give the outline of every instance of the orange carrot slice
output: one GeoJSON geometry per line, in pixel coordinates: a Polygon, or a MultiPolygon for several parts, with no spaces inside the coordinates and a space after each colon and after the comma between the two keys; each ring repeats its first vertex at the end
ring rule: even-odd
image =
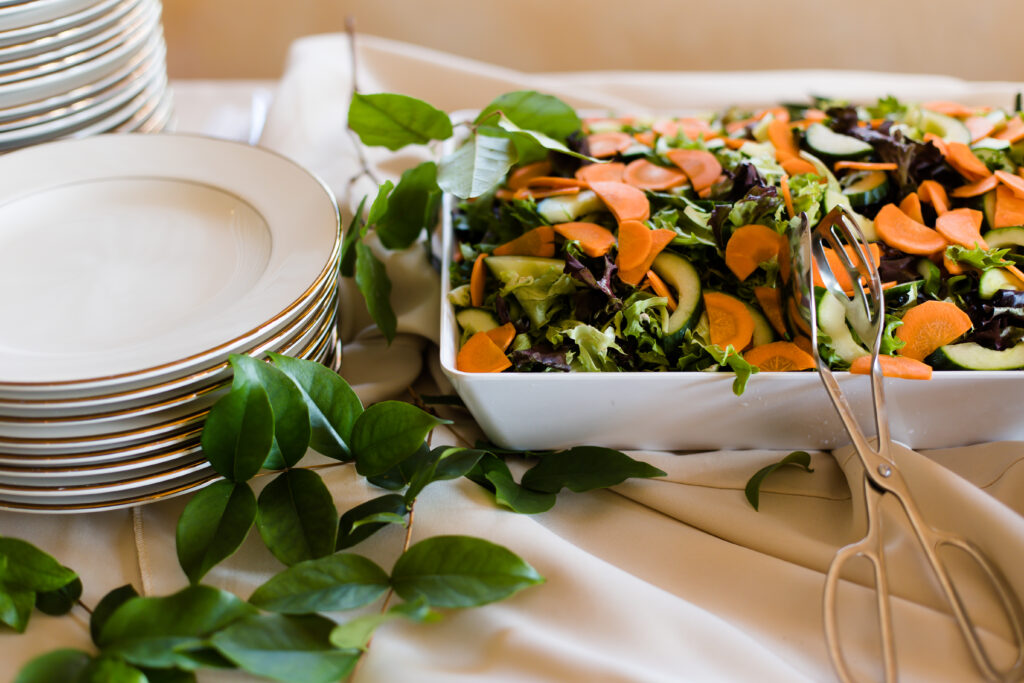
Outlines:
{"type": "Polygon", "coordinates": [[[1001,131],[993,135],[994,138],[1006,141],[1012,144],[1024,139],[1024,121],[1017,116],[1008,120],[1005,128],[1001,131]]]}
{"type": "Polygon", "coordinates": [[[678,169],[665,167],[654,164],[644,159],[637,159],[626,166],[623,176],[624,182],[640,189],[653,190],[665,190],[685,184],[688,180],[688,176],[678,169]]]}
{"type": "Polygon", "coordinates": [[[530,180],[542,176],[547,176],[551,171],[552,166],[550,161],[543,160],[516,168],[509,176],[506,184],[510,189],[515,190],[527,187],[530,180]]]}
{"type": "Polygon", "coordinates": [[[921,183],[918,189],[918,194],[921,202],[931,204],[936,213],[941,216],[949,210],[949,199],[944,187],[934,180],[926,180],[921,183]]]}
{"type": "Polygon", "coordinates": [[[530,190],[541,189],[566,188],[579,188],[585,184],[576,178],[569,178],[554,176],[543,175],[530,178],[526,181],[524,186],[530,190]]]}
{"type": "Polygon", "coordinates": [[[792,342],[784,341],[777,341],[755,347],[744,353],[744,359],[761,370],[767,372],[778,372],[807,370],[816,367],[812,356],[792,342]]]}
{"type": "Polygon", "coordinates": [[[486,253],[480,253],[474,261],[471,272],[470,285],[471,302],[474,307],[478,307],[482,306],[485,298],[486,276],[486,271],[484,261],[487,255],[486,253]]]}
{"type": "Polygon", "coordinates": [[[618,251],[616,261],[620,271],[633,269],[642,264],[651,248],[651,231],[644,223],[637,221],[624,221],[619,224],[618,231],[618,251]]]}
{"type": "Polygon", "coordinates": [[[695,190],[699,191],[710,187],[722,172],[722,168],[716,157],[710,152],[704,150],[688,149],[676,149],[667,151],[666,155],[672,163],[681,169],[688,177],[695,190]]]}
{"type": "Polygon", "coordinates": [[[759,121],[755,118],[748,118],[741,120],[733,121],[725,125],[726,132],[731,134],[759,121]]]}
{"type": "Polygon", "coordinates": [[[733,232],[726,245],[725,256],[726,264],[739,280],[743,281],[748,277],[763,263],[777,257],[783,246],[782,236],[771,228],[757,224],[741,226],[733,232]]]}
{"type": "Polygon", "coordinates": [[[554,239],[554,229],[550,226],[540,226],[526,232],[518,238],[497,247],[492,251],[495,256],[518,256],[553,257],[555,252],[554,239]]]}
{"type": "Polygon", "coordinates": [[[952,101],[930,101],[922,104],[921,106],[926,109],[949,116],[960,118],[972,116],[978,108],[971,107],[952,101]]]}
{"type": "Polygon", "coordinates": [[[991,175],[973,183],[969,183],[956,188],[950,193],[953,197],[964,198],[979,196],[988,192],[996,188],[999,183],[999,178],[995,175],[991,175]]]}
{"type": "Polygon", "coordinates": [[[810,326],[801,314],[798,308],[796,301],[793,297],[787,297],[787,312],[788,318],[792,326],[810,338],[811,332],[810,326]]]}
{"type": "Polygon", "coordinates": [[[780,189],[789,217],[791,218],[795,216],[795,211],[791,192],[787,175],[783,175],[780,182],[780,189]]]}
{"type": "Polygon", "coordinates": [[[652,148],[655,144],[655,134],[653,130],[649,130],[633,134],[633,138],[639,143],[652,148]]]}
{"type": "Polygon", "coordinates": [[[703,299],[708,316],[711,342],[723,349],[731,345],[736,351],[743,351],[750,343],[755,325],[754,320],[744,303],[729,295],[717,292],[704,292],[703,299]]]}
{"type": "Polygon", "coordinates": [[[503,351],[486,332],[478,332],[469,338],[459,351],[456,358],[456,369],[463,372],[483,373],[488,372],[500,372],[511,367],[511,363],[503,351]]]}
{"type": "Polygon", "coordinates": [[[796,157],[799,158],[799,149],[795,141],[790,127],[787,121],[775,119],[768,126],[768,137],[776,151],[776,160],[782,161],[788,158],[796,157]]]}
{"type": "Polygon", "coordinates": [[[947,160],[949,164],[971,182],[975,182],[992,174],[985,164],[980,160],[966,144],[958,142],[947,142],[948,155],[947,160]]]}
{"type": "Polygon", "coordinates": [[[620,269],[618,275],[620,280],[634,286],[638,285],[644,278],[657,256],[676,236],[675,231],[664,229],[649,230],[651,242],[649,253],[640,264],[632,268],[620,269]]]}
{"type": "Polygon", "coordinates": [[[1000,182],[1011,189],[1016,197],[1024,199],[1024,178],[998,169],[994,174],[1000,182]]]}
{"type": "Polygon", "coordinates": [[[582,251],[592,257],[599,257],[605,255],[616,242],[615,237],[612,232],[601,226],[594,223],[584,222],[571,222],[552,225],[554,231],[566,239],[578,242],[582,251]]]}
{"type": "Polygon", "coordinates": [[[951,259],[947,253],[944,250],[941,254],[941,261],[943,266],[950,275],[958,275],[962,274],[966,271],[965,267],[958,262],[951,259]]]}
{"type": "Polygon", "coordinates": [[[996,199],[994,217],[994,228],[1010,227],[1024,225],[1024,199],[1017,197],[1013,190],[1001,183],[996,189],[996,199]]]}
{"type": "Polygon", "coordinates": [[[921,207],[921,201],[918,193],[912,192],[903,199],[899,205],[900,210],[904,212],[908,216],[917,222],[923,224],[924,220],[921,207]]]}
{"type": "Polygon", "coordinates": [[[812,343],[809,337],[801,335],[796,335],[793,342],[796,346],[804,351],[813,357],[812,343]]]}
{"type": "Polygon", "coordinates": [[[740,138],[724,137],[723,141],[726,147],[733,150],[737,150],[750,141],[746,139],[740,138]]]}
{"type": "Polygon", "coordinates": [[[994,132],[995,128],[995,123],[985,117],[977,116],[972,116],[967,118],[964,122],[971,136],[972,143],[988,136],[994,132]]]}
{"type": "Polygon", "coordinates": [[[818,174],[816,167],[808,161],[799,157],[790,157],[779,162],[785,172],[791,176],[807,173],[818,174]]]}
{"type": "Polygon", "coordinates": [[[540,199],[556,196],[565,196],[578,194],[581,190],[581,187],[563,187],[559,188],[540,188],[528,189],[524,188],[515,192],[515,199],[523,199],[527,198],[540,199]]]}
{"type": "Polygon", "coordinates": [[[943,157],[948,157],[949,151],[945,140],[934,133],[929,132],[924,134],[924,141],[929,142],[938,148],[943,157]]]}
{"type": "Polygon", "coordinates": [[[610,181],[615,182],[622,182],[622,176],[626,165],[618,161],[609,163],[599,163],[585,165],[580,167],[575,174],[576,179],[587,184],[594,182],[610,181]]]}
{"type": "Polygon", "coordinates": [[[789,110],[781,106],[777,106],[762,110],[756,114],[755,118],[758,120],[762,120],[770,114],[777,120],[788,123],[790,118],[789,110]]]}
{"type": "Polygon", "coordinates": [[[775,331],[781,336],[786,336],[788,332],[784,321],[782,309],[782,291],[776,287],[757,286],[753,288],[755,296],[763,312],[775,331]]]}
{"type": "Polygon", "coordinates": [[[598,196],[615,217],[618,222],[629,221],[646,221],[650,216],[650,202],[642,190],[622,182],[599,181],[590,183],[590,187],[598,196]]]}
{"type": "MultiPolygon", "coordinates": [[[[839,285],[847,292],[853,294],[853,283],[839,255],[832,249],[824,246],[825,257],[839,285]]],[[[843,245],[844,249],[853,263],[857,264],[857,269],[867,277],[867,269],[861,264],[856,249],[851,245],[843,245]]],[[[866,249],[876,268],[880,262],[881,254],[879,245],[875,243],[867,243],[866,249]]],[[[816,264],[812,264],[814,285],[821,287],[825,286],[816,264]]]]}
{"type": "Polygon", "coordinates": [[[953,303],[941,301],[927,301],[908,310],[903,317],[903,324],[895,329],[895,336],[907,344],[896,351],[899,355],[921,361],[941,346],[951,343],[972,328],[970,317],[953,303]]]}
{"type": "Polygon", "coordinates": [[[837,161],[834,165],[835,170],[859,170],[870,171],[874,170],[881,171],[894,171],[898,169],[898,164],[890,162],[871,162],[849,161],[837,161]]]}
{"type": "Polygon", "coordinates": [[[588,135],[587,139],[590,156],[598,158],[611,157],[627,149],[634,144],[634,139],[629,134],[619,131],[611,131],[588,135]]]}
{"type": "Polygon", "coordinates": [[[502,352],[506,351],[516,335],[516,327],[510,322],[492,329],[485,332],[502,352]]]}
{"type": "MultiPolygon", "coordinates": [[[[922,361],[903,356],[878,355],[878,359],[883,376],[904,379],[927,380],[932,378],[932,367],[922,361]]],[[[857,357],[851,364],[850,369],[851,374],[870,374],[871,355],[857,357]]]]}
{"type": "Polygon", "coordinates": [[[652,270],[648,270],[646,276],[647,281],[649,282],[652,289],[658,296],[663,297],[667,299],[667,307],[669,311],[673,311],[677,308],[677,304],[669,289],[662,279],[652,270]]]}
{"type": "Polygon", "coordinates": [[[887,204],[880,210],[875,219],[875,226],[881,240],[890,246],[909,254],[928,255],[939,251],[945,248],[946,240],[938,233],[932,229],[912,219],[904,213],[894,204],[887,204]]]}
{"type": "Polygon", "coordinates": [[[937,218],[936,225],[936,231],[952,244],[956,244],[969,249],[979,247],[987,249],[988,245],[982,237],[980,230],[984,215],[979,211],[966,208],[959,208],[948,211],[937,218]]]}

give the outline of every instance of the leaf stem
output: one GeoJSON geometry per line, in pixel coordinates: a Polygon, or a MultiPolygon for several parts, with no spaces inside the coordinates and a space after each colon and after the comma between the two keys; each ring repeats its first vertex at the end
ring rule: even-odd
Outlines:
{"type": "MultiPolygon", "coordinates": [[[[352,129],[348,124],[346,118],[346,130],[352,141],[361,169],[359,173],[351,178],[348,183],[349,188],[364,175],[368,177],[377,185],[381,185],[381,180],[376,176],[367,160],[362,147],[361,142],[352,129]]],[[[351,80],[351,95],[353,99],[359,92],[357,81],[357,56],[356,41],[355,20],[352,15],[347,15],[345,21],[345,27],[349,42],[350,52],[351,80]]]]}
{"type": "Polygon", "coordinates": [[[76,600],[76,604],[86,611],[91,617],[93,614],[93,610],[80,599],[76,600]]]}

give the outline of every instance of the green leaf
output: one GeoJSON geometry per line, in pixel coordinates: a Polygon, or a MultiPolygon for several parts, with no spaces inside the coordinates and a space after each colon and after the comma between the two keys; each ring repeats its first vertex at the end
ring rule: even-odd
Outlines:
{"type": "Polygon", "coordinates": [[[759,509],[759,496],[760,488],[765,478],[780,468],[789,465],[801,467],[808,472],[814,472],[810,465],[811,457],[806,451],[794,451],[778,462],[760,469],[750,478],[745,487],[745,496],[755,510],[759,509]]]}
{"type": "Polygon", "coordinates": [[[564,487],[577,493],[616,485],[630,478],[646,478],[666,476],[665,472],[648,464],[633,459],[619,451],[602,447],[580,446],[542,457],[540,461],[523,475],[521,485],[536,491],[556,493],[564,487]]]}
{"type": "Polygon", "coordinates": [[[246,481],[257,473],[274,446],[274,429],[273,414],[267,391],[260,385],[248,383],[232,390],[214,404],[206,420],[201,439],[204,454],[218,473],[232,481],[246,481]]]}
{"type": "Polygon", "coordinates": [[[405,496],[406,502],[413,502],[425,486],[435,481],[456,479],[467,474],[486,453],[483,451],[458,447],[442,446],[432,450],[429,457],[412,474],[405,496]]]}
{"type": "Polygon", "coordinates": [[[370,248],[361,242],[356,244],[356,258],[355,281],[366,302],[368,312],[389,343],[394,339],[397,327],[397,319],[390,303],[391,283],[383,263],[377,259],[370,248]]]}
{"type": "Polygon", "coordinates": [[[370,477],[383,474],[403,460],[416,453],[428,433],[438,425],[452,423],[433,416],[410,404],[398,401],[385,401],[370,406],[357,418],[352,431],[352,449],[355,457],[357,472],[363,476],[370,477]]]}
{"type": "MultiPolygon", "coordinates": [[[[426,442],[422,442],[415,453],[380,475],[373,476],[366,478],[370,483],[385,489],[395,491],[401,490],[410,484],[414,476],[424,467],[429,467],[432,459],[431,451],[426,442]]],[[[406,500],[410,499],[406,495],[406,500]]]]}
{"type": "Polygon", "coordinates": [[[440,193],[437,183],[437,166],[434,162],[428,161],[404,172],[389,199],[386,211],[376,223],[376,231],[383,245],[389,249],[406,249],[418,238],[423,230],[432,226],[427,223],[433,196],[440,193]]]}
{"type": "Polygon", "coordinates": [[[257,511],[256,499],[248,484],[219,481],[201,490],[191,499],[179,518],[176,530],[176,544],[179,563],[186,575],[193,584],[198,583],[208,571],[235,552],[246,538],[255,520],[257,511]]]}
{"type": "Polygon", "coordinates": [[[290,378],[278,368],[266,362],[242,354],[233,354],[230,359],[234,372],[233,390],[252,383],[261,386],[267,391],[274,418],[274,440],[285,466],[293,466],[305,455],[310,443],[310,419],[306,403],[301,391],[290,378]]]}
{"type": "Polygon", "coordinates": [[[5,583],[0,583],[0,623],[6,624],[19,633],[23,633],[27,627],[35,601],[36,595],[34,591],[5,583]]]}
{"type": "Polygon", "coordinates": [[[451,136],[453,131],[451,121],[445,113],[422,101],[405,95],[383,93],[365,95],[356,93],[351,100],[348,115],[348,126],[357,134],[366,146],[384,146],[393,151],[409,144],[425,144],[432,140],[444,140],[451,136]]]}
{"type": "Polygon", "coordinates": [[[498,136],[478,130],[477,134],[453,152],[442,159],[438,169],[437,182],[441,189],[463,199],[482,195],[500,183],[509,169],[516,160],[516,155],[511,139],[507,136],[498,136]]]}
{"type": "MultiPolygon", "coordinates": [[[[363,212],[367,198],[365,195],[361,201],[343,235],[340,262],[340,274],[344,277],[350,277],[354,276],[356,254],[355,245],[362,235],[365,224],[363,212]]],[[[393,186],[390,181],[386,181],[378,190],[378,199],[383,192],[386,201],[386,196],[393,186]]]]}
{"type": "Polygon", "coordinates": [[[142,670],[146,677],[148,683],[196,683],[196,675],[191,671],[186,671],[178,669],[161,669],[143,668],[142,670]]]}
{"type": "Polygon", "coordinates": [[[89,663],[91,659],[90,655],[80,650],[74,649],[59,649],[36,657],[23,666],[14,679],[14,683],[41,683],[74,682],[89,663]]]}
{"type": "Polygon", "coordinates": [[[581,129],[581,122],[574,109],[556,97],[532,91],[518,91],[503,94],[491,102],[476,119],[475,123],[479,124],[495,112],[501,112],[512,122],[521,128],[537,131],[564,142],[569,135],[581,129]]]}
{"type": "Polygon", "coordinates": [[[540,492],[528,489],[516,483],[506,463],[496,456],[486,455],[466,477],[493,492],[497,503],[521,514],[536,514],[544,512],[552,508],[557,500],[554,492],[540,492]]]}
{"type": "Polygon", "coordinates": [[[356,554],[342,553],[299,563],[281,572],[256,589],[250,599],[251,603],[265,610],[289,614],[307,614],[325,611],[349,610],[366,605],[381,597],[388,589],[388,574],[371,560],[356,554]]]}
{"type": "Polygon", "coordinates": [[[522,589],[544,582],[536,570],[508,549],[478,538],[463,536],[438,536],[416,543],[399,557],[392,571],[392,584],[396,592],[405,600],[413,600],[420,596],[431,606],[446,608],[478,606],[503,599],[522,589]]]}
{"type": "Polygon", "coordinates": [[[103,627],[111,615],[124,603],[138,595],[137,591],[129,584],[114,589],[105,595],[94,609],[90,618],[90,634],[94,643],[99,645],[99,638],[103,627]]]}
{"type": "Polygon", "coordinates": [[[272,362],[297,384],[306,402],[311,424],[310,446],[316,451],[333,458],[344,461],[351,460],[349,444],[353,424],[363,409],[361,402],[348,383],[336,373],[321,364],[271,353],[272,362]]]}
{"type": "Polygon", "coordinates": [[[211,641],[216,649],[245,671],[264,677],[289,683],[333,683],[348,677],[360,655],[359,651],[334,649],[329,640],[335,622],[319,616],[296,616],[267,614],[243,620],[214,635],[211,641]]]}
{"type": "Polygon", "coordinates": [[[102,656],[90,661],[80,672],[73,683],[148,683],[148,679],[142,672],[121,660],[102,656]]]}
{"type": "Polygon", "coordinates": [[[329,555],[334,552],[338,516],[332,497],[320,476],[315,471],[304,469],[292,469],[279,475],[263,489],[258,500],[257,526],[267,547],[277,559],[289,566],[299,562],[329,555]]]}
{"type": "Polygon", "coordinates": [[[440,620],[440,614],[431,611],[424,600],[419,599],[415,601],[403,603],[393,606],[384,613],[370,614],[355,618],[334,627],[330,636],[331,644],[340,649],[355,649],[365,651],[374,632],[380,625],[398,618],[405,618],[420,623],[426,623],[440,620]]]}
{"type": "Polygon", "coordinates": [[[388,519],[382,519],[378,516],[385,514],[390,514],[400,518],[404,522],[408,509],[404,497],[397,494],[387,494],[358,505],[345,512],[341,517],[339,521],[336,549],[339,550],[353,546],[364,540],[380,529],[391,523],[388,519]]]}
{"type": "Polygon", "coordinates": [[[184,649],[202,647],[205,638],[238,620],[256,613],[256,608],[225,591],[206,586],[190,586],[168,597],[137,597],[129,599],[117,607],[101,627],[97,643],[104,653],[120,657],[135,665],[163,668],[195,669],[196,663],[184,649]]]}
{"type": "Polygon", "coordinates": [[[6,558],[6,564],[0,564],[0,580],[12,587],[41,592],[58,590],[77,578],[77,574],[72,570],[63,566],[54,558],[30,543],[16,538],[0,536],[0,558],[6,558]]]}
{"type": "Polygon", "coordinates": [[[499,116],[497,120],[497,126],[501,129],[512,135],[513,139],[522,138],[528,143],[538,144],[545,149],[581,159],[601,164],[602,160],[572,150],[557,140],[539,131],[521,128],[504,116],[499,116]]]}
{"type": "Polygon", "coordinates": [[[986,249],[979,246],[969,249],[959,245],[948,245],[945,250],[945,256],[955,262],[962,263],[979,269],[983,271],[1005,267],[1014,263],[1003,258],[1010,252],[1009,248],[999,249],[986,249]]]}
{"type": "Polygon", "coordinates": [[[80,578],[76,578],[63,587],[57,590],[37,593],[35,597],[35,607],[44,613],[53,616],[60,616],[69,613],[81,596],[83,588],[80,578]]]}

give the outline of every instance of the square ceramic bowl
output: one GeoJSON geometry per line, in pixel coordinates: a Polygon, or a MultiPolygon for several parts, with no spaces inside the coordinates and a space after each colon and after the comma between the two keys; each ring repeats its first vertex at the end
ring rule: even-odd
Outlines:
{"type": "MultiPolygon", "coordinates": [[[[454,244],[452,214],[458,200],[446,194],[442,208],[443,250],[440,352],[441,368],[488,438],[497,445],[512,449],[555,449],[584,444],[624,449],[680,450],[719,449],[832,449],[850,441],[816,372],[760,373],[751,376],[741,397],[732,392],[732,372],[516,373],[465,373],[454,368],[460,333],[448,296],[450,267],[454,244]]],[[[1024,439],[1024,421],[1015,405],[1024,383],[1024,373],[1013,371],[970,372],[936,371],[930,381],[884,379],[884,390],[892,437],[914,449],[939,448],[995,441],[1024,439]]],[[[869,378],[839,371],[834,374],[866,432],[874,431],[869,378]]],[[[448,140],[443,153],[451,153],[458,141],[448,140]]]]}

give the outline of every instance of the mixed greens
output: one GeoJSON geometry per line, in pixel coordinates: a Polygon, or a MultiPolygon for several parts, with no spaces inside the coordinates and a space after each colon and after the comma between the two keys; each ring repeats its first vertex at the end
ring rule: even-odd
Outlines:
{"type": "MultiPolygon", "coordinates": [[[[502,182],[477,194],[464,187],[452,218],[456,245],[450,273],[451,299],[462,332],[457,367],[465,371],[695,371],[729,368],[737,374],[736,391],[757,370],[801,370],[813,368],[808,328],[790,298],[788,233],[816,223],[837,204],[849,210],[867,237],[885,288],[887,322],[881,352],[896,359],[882,366],[888,375],[930,377],[931,368],[992,370],[1024,367],[1024,274],[1015,267],[1024,263],[1024,124],[1020,113],[948,102],[906,103],[889,96],[868,107],[822,100],[755,111],[730,110],[705,116],[674,118],[632,117],[569,119],[563,106],[552,122],[536,111],[530,120],[516,121],[514,102],[495,101],[475,122],[474,150],[453,155],[481,155],[480,140],[498,141],[512,151],[502,182]],[[520,135],[525,128],[542,132],[551,145],[520,135]]],[[[870,347],[859,334],[857,320],[837,298],[818,287],[819,352],[834,370],[862,370],[870,347]]],[[[441,181],[451,157],[441,162],[441,181]]]]}

